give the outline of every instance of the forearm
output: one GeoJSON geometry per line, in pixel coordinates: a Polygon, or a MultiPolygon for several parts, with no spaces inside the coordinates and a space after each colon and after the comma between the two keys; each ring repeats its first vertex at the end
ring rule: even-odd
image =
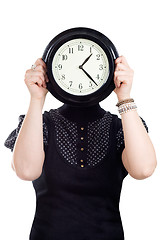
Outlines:
{"type": "Polygon", "coordinates": [[[122,124],[123,128],[125,145],[125,149],[127,157],[127,164],[129,169],[132,174],[133,175],[137,174],[138,175],[146,175],[154,171],[155,168],[157,163],[156,160],[156,156],[154,148],[149,136],[137,111],[138,110],[134,111],[129,111],[121,115],[122,124]]]}
{"type": "Polygon", "coordinates": [[[20,130],[16,140],[13,152],[13,161],[16,173],[20,178],[29,178],[29,176],[35,176],[39,174],[42,164],[44,158],[43,143],[43,127],[42,112],[44,101],[45,100],[32,99],[31,97],[29,108],[27,114],[26,114],[24,119],[20,130]]]}

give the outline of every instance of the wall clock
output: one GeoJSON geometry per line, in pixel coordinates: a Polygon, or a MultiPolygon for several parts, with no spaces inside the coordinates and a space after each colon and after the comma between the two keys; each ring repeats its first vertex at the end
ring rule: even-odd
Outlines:
{"type": "Polygon", "coordinates": [[[115,59],[119,56],[115,47],[108,37],[96,30],[90,28],[80,27],[73,28],[63,31],[52,39],[47,46],[43,54],[42,58],[46,64],[47,68],[47,74],[49,79],[49,83],[46,83],[48,91],[55,97],[62,102],[75,106],[91,106],[101,101],[110,95],[115,87],[114,81],[115,59]]]}

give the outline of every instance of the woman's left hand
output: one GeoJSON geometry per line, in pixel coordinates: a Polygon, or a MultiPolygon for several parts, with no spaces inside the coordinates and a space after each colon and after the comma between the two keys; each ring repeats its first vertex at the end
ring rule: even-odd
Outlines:
{"type": "Polygon", "coordinates": [[[114,77],[114,81],[116,88],[115,87],[114,91],[117,95],[118,100],[120,101],[127,98],[130,98],[130,93],[133,80],[134,72],[129,66],[124,56],[119,56],[115,61],[116,66],[115,68],[114,77]]]}

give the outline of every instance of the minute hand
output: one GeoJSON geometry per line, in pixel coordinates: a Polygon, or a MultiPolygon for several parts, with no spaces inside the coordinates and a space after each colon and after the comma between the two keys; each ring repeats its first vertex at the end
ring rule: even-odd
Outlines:
{"type": "Polygon", "coordinates": [[[82,69],[87,76],[98,86],[98,85],[87,72],[81,67],[80,69],[82,69]]]}

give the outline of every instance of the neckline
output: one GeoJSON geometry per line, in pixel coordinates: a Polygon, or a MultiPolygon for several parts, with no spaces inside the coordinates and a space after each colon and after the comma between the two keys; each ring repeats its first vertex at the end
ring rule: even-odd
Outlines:
{"type": "Polygon", "coordinates": [[[99,103],[89,107],[78,107],[67,104],[64,104],[60,107],[56,109],[59,114],[63,117],[69,121],[73,123],[82,123],[84,124],[89,122],[93,122],[104,117],[104,116],[107,112],[107,111],[100,107],[99,103]]]}

